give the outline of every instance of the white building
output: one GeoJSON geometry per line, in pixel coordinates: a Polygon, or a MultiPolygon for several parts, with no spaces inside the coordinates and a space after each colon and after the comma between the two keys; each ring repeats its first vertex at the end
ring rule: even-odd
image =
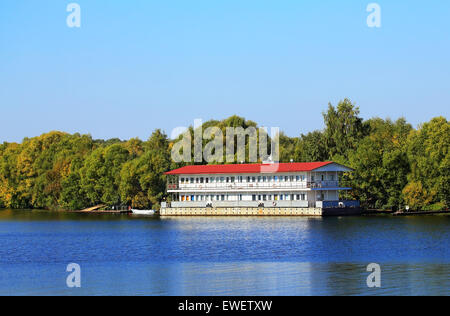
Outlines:
{"type": "Polygon", "coordinates": [[[352,169],[333,162],[316,162],[312,163],[247,164],[219,165],[193,165],[180,168],[166,173],[168,180],[167,192],[173,196],[170,204],[163,203],[163,208],[170,209],[188,210],[190,208],[202,209],[245,208],[271,209],[281,208],[290,210],[300,208],[328,208],[359,207],[359,203],[355,201],[339,201],[339,191],[352,189],[339,186],[339,175],[344,172],[351,172],[352,169]]]}

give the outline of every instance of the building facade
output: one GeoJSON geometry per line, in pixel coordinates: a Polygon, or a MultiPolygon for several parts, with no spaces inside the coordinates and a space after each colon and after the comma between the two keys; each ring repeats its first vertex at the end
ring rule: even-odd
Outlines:
{"type": "Polygon", "coordinates": [[[318,210],[328,209],[359,208],[359,203],[355,201],[339,201],[339,191],[352,189],[339,186],[339,176],[344,172],[351,172],[352,169],[333,162],[315,162],[313,163],[245,164],[227,165],[193,165],[167,172],[168,180],[167,192],[171,195],[171,202],[162,204],[161,215],[195,215],[199,213],[206,215],[230,215],[240,213],[236,215],[251,215],[255,212],[264,215],[271,213],[289,212],[295,215],[307,215],[312,212],[317,215],[318,210]]]}

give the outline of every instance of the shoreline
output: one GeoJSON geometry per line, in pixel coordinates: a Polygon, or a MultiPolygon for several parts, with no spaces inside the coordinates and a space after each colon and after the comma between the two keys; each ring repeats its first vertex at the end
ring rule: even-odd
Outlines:
{"type": "Polygon", "coordinates": [[[77,211],[70,211],[64,210],[60,212],[64,212],[70,213],[87,214],[131,214],[132,212],[133,211],[123,210],[104,210],[86,211],[81,210],[77,211]]]}
{"type": "MultiPolygon", "coordinates": [[[[360,215],[353,214],[348,216],[360,216],[383,215],[389,215],[393,217],[404,216],[416,216],[439,215],[450,215],[450,210],[432,211],[423,211],[403,212],[387,210],[375,210],[371,209],[362,211],[360,215]]],[[[39,209],[41,210],[50,212],[54,212],[78,214],[132,214],[132,211],[126,210],[94,210],[90,211],[82,210],[51,210],[39,209]]],[[[13,211],[32,211],[38,209],[0,209],[0,211],[12,210],[13,211]]],[[[231,214],[225,216],[232,217],[234,216],[231,214]]],[[[284,216],[281,214],[277,216],[284,216]]],[[[276,217],[275,215],[271,217],[276,217]]]]}
{"type": "Polygon", "coordinates": [[[450,214],[450,210],[443,210],[439,211],[423,211],[405,212],[396,212],[391,215],[395,216],[406,216],[425,215],[433,215],[446,214],[450,214]]]}

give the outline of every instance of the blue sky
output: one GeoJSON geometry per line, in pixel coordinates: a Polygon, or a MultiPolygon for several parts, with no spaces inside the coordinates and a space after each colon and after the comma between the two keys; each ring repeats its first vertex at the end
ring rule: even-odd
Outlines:
{"type": "Polygon", "coordinates": [[[220,119],[236,114],[270,127],[279,127],[289,135],[294,136],[324,127],[321,114],[330,102],[335,104],[346,96],[359,105],[364,119],[375,116],[397,118],[402,116],[415,125],[440,115],[448,117],[450,106],[450,2],[433,0],[362,1],[238,0],[216,1],[178,0],[161,1],[61,0],[0,0],[0,141],[21,141],[23,137],[34,136],[53,130],[89,133],[95,138],[147,138],[155,128],[163,128],[169,135],[174,127],[192,125],[195,119],[220,119]],[[376,1],[382,8],[382,27],[377,30],[366,26],[366,5],[376,1]],[[66,26],[66,5],[76,1],[81,7],[81,29],[71,29],[66,26]]]}

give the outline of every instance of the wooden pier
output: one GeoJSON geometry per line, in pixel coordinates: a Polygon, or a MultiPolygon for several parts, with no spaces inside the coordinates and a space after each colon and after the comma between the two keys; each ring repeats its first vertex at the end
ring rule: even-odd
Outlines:
{"type": "Polygon", "coordinates": [[[101,209],[106,207],[106,205],[102,204],[101,205],[97,205],[93,207],[92,207],[77,211],[71,211],[71,212],[76,213],[80,213],[99,214],[127,214],[132,212],[128,210],[103,210],[101,209]]]}

